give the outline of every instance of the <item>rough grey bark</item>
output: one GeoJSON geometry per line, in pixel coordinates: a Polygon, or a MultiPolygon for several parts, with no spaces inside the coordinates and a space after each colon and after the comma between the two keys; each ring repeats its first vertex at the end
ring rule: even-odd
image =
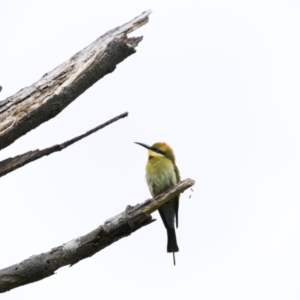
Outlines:
{"type": "MultiPolygon", "coordinates": [[[[99,79],[115,70],[116,65],[135,52],[135,48],[143,37],[133,38],[128,38],[127,34],[147,23],[150,12],[149,10],[129,22],[108,32],[93,43],[78,53],[49,73],[45,74],[41,79],[29,87],[23,89],[14,95],[0,102],[0,150],[8,146],[20,137],[44,122],[54,117],[99,79]]],[[[194,180],[188,179],[153,199],[133,207],[128,206],[124,212],[108,220],[102,225],[91,232],[53,249],[48,252],[33,256],[15,265],[0,270],[0,294],[17,287],[43,279],[52,275],[61,267],[68,265],[73,265],[81,260],[91,256],[120,239],[129,235],[140,228],[153,222],[151,214],[165,203],[194,184],[194,180]]],[[[0,177],[32,161],[54,152],[59,151],[122,117],[128,116],[126,113],[95,128],[84,134],[62,144],[53,146],[47,149],[31,151],[13,158],[0,162],[0,177]]]]}
{"type": "Polygon", "coordinates": [[[42,123],[54,117],[86,90],[101,78],[115,70],[117,64],[121,62],[136,51],[135,49],[143,37],[132,38],[128,38],[127,35],[148,22],[148,17],[151,11],[147,11],[129,22],[108,32],[99,38],[94,42],[76,54],[67,61],[59,66],[49,73],[46,73],[41,79],[30,86],[23,89],[14,95],[4,100],[0,101],[0,150],[8,146],[20,137],[38,126],[42,123]]]}
{"type": "Polygon", "coordinates": [[[42,150],[36,150],[27,152],[22,154],[15,157],[6,159],[0,162],[0,177],[1,177],[25,165],[29,163],[45,156],[64,149],[80,140],[101,129],[113,123],[120,119],[128,116],[128,113],[126,112],[102,124],[83,134],[65,142],[42,150]]]}
{"type": "Polygon", "coordinates": [[[48,252],[33,256],[19,263],[4,269],[0,270],[0,293],[5,292],[17,287],[40,280],[55,274],[55,271],[61,267],[68,265],[73,265],[81,260],[91,256],[120,239],[129,235],[142,227],[155,221],[150,214],[159,208],[163,204],[170,200],[188,188],[194,185],[194,181],[190,179],[186,179],[155,198],[133,207],[128,206],[125,211],[114,217],[109,219],[105,223],[86,235],[82,236],[60,246],[52,249],[48,252]]]}

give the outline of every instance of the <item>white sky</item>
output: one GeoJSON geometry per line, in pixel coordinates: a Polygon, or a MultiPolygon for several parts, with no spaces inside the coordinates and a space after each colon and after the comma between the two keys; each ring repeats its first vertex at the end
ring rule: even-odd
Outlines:
{"type": "Polygon", "coordinates": [[[133,34],[145,36],[136,53],[118,66],[117,70],[97,83],[55,118],[26,135],[0,153],[0,160],[34,149],[47,147],[78,135],[118,114],[128,111],[129,116],[60,153],[42,159],[1,178],[1,244],[0,269],[69,241],[92,230],[109,218],[124,210],[128,204],[135,205],[150,197],[144,176],[147,151],[132,142],[137,141],[149,144],[159,141],[168,142],[174,149],[182,178],[193,178],[196,182],[194,192],[188,191],[181,196],[179,217],[177,267],[172,266],[172,256],[166,253],[166,233],[157,212],[153,215],[159,220],[71,268],[61,268],[55,276],[1,295],[1,300],[30,299],[138,299],[231,299],[291,300],[300,298],[300,156],[300,1],[221,1],[214,0],[200,1],[92,1],[16,1],[0,0],[0,84],[3,88],[0,99],[4,99],[34,82],[107,31],[128,21],[148,9],[153,10],[148,24],[133,34]]]}

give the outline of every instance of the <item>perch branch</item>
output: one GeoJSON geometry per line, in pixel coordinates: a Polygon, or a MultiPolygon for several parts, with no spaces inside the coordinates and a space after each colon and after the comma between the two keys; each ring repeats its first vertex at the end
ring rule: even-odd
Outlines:
{"type": "Polygon", "coordinates": [[[151,213],[159,208],[160,206],[188,188],[194,185],[194,180],[190,179],[186,179],[155,198],[133,207],[128,206],[125,211],[108,220],[91,232],[53,249],[48,252],[37,255],[34,255],[19,263],[1,270],[0,271],[0,293],[5,292],[17,287],[41,280],[54,274],[57,269],[67,265],[73,265],[78,262],[93,255],[108,246],[122,238],[128,236],[138,229],[155,221],[149,213],[151,213]]]}
{"type": "Polygon", "coordinates": [[[1,177],[29,163],[45,156],[64,149],[82,139],[120,119],[128,116],[128,113],[126,112],[94,128],[83,134],[65,142],[42,150],[36,150],[27,152],[22,154],[15,157],[6,159],[0,162],[0,177],[1,177]]]}
{"type": "Polygon", "coordinates": [[[42,123],[54,117],[86,90],[104,76],[114,71],[117,65],[129,56],[133,54],[142,37],[136,37],[128,38],[127,35],[148,22],[148,17],[151,11],[146,11],[139,16],[127,23],[108,32],[99,38],[94,42],[73,56],[68,60],[50,72],[45,74],[42,78],[30,86],[21,90],[14,95],[4,100],[0,101],[0,150],[8,146],[20,137],[38,126],[42,123]]]}

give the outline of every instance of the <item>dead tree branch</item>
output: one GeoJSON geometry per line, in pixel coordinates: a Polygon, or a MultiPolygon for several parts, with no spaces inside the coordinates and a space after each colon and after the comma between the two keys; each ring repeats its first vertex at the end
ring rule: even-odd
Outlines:
{"type": "Polygon", "coordinates": [[[91,232],[53,249],[48,252],[33,256],[19,263],[4,269],[0,270],[0,294],[17,287],[43,279],[54,274],[57,269],[67,265],[73,265],[81,260],[91,256],[120,239],[129,235],[142,227],[155,221],[150,214],[159,208],[163,204],[170,200],[188,188],[194,185],[194,181],[190,179],[186,179],[162,194],[153,199],[137,205],[133,207],[128,206],[125,211],[110,219],[91,232]]]}
{"type": "Polygon", "coordinates": [[[120,119],[128,116],[128,113],[126,112],[94,128],[83,134],[65,142],[42,150],[36,150],[27,152],[12,158],[9,158],[0,162],[0,177],[1,177],[29,163],[45,156],[64,149],[82,139],[120,119]]]}
{"type": "Polygon", "coordinates": [[[151,11],[147,11],[129,22],[108,32],[49,73],[46,73],[41,79],[30,86],[23,89],[14,95],[4,100],[0,101],[0,150],[8,146],[20,137],[38,126],[42,123],[54,117],[86,90],[101,78],[115,70],[117,64],[121,62],[136,51],[135,49],[143,37],[136,37],[128,38],[127,35],[148,22],[148,17],[151,11]]]}

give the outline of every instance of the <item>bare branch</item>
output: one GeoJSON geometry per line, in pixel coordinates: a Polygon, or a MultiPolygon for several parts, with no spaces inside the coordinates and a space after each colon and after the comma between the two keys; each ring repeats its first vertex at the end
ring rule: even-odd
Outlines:
{"type": "Polygon", "coordinates": [[[142,26],[148,22],[148,17],[151,11],[147,11],[129,22],[106,33],[90,45],[79,52],[49,73],[45,74],[41,79],[32,85],[21,90],[14,95],[0,102],[0,150],[8,146],[20,137],[38,126],[42,123],[54,117],[86,90],[101,78],[115,70],[117,64],[121,62],[136,51],[135,49],[143,37],[129,38],[126,35],[142,26]]]}
{"type": "Polygon", "coordinates": [[[163,204],[170,200],[188,188],[194,185],[194,180],[186,179],[162,194],[153,199],[137,205],[133,207],[128,206],[124,212],[108,220],[102,225],[91,232],[53,249],[48,252],[33,256],[19,263],[4,269],[0,270],[0,294],[17,287],[40,280],[55,274],[55,271],[61,267],[68,265],[73,265],[81,260],[91,256],[120,239],[129,235],[142,227],[155,221],[150,214],[159,208],[163,204]]]}
{"type": "Polygon", "coordinates": [[[88,136],[120,119],[128,116],[128,112],[126,112],[118,116],[117,116],[110,120],[81,135],[76,137],[61,144],[55,145],[51,147],[41,150],[36,150],[27,152],[22,154],[15,157],[6,159],[0,162],[0,177],[1,177],[25,165],[42,157],[64,149],[82,139],[88,136]]]}

